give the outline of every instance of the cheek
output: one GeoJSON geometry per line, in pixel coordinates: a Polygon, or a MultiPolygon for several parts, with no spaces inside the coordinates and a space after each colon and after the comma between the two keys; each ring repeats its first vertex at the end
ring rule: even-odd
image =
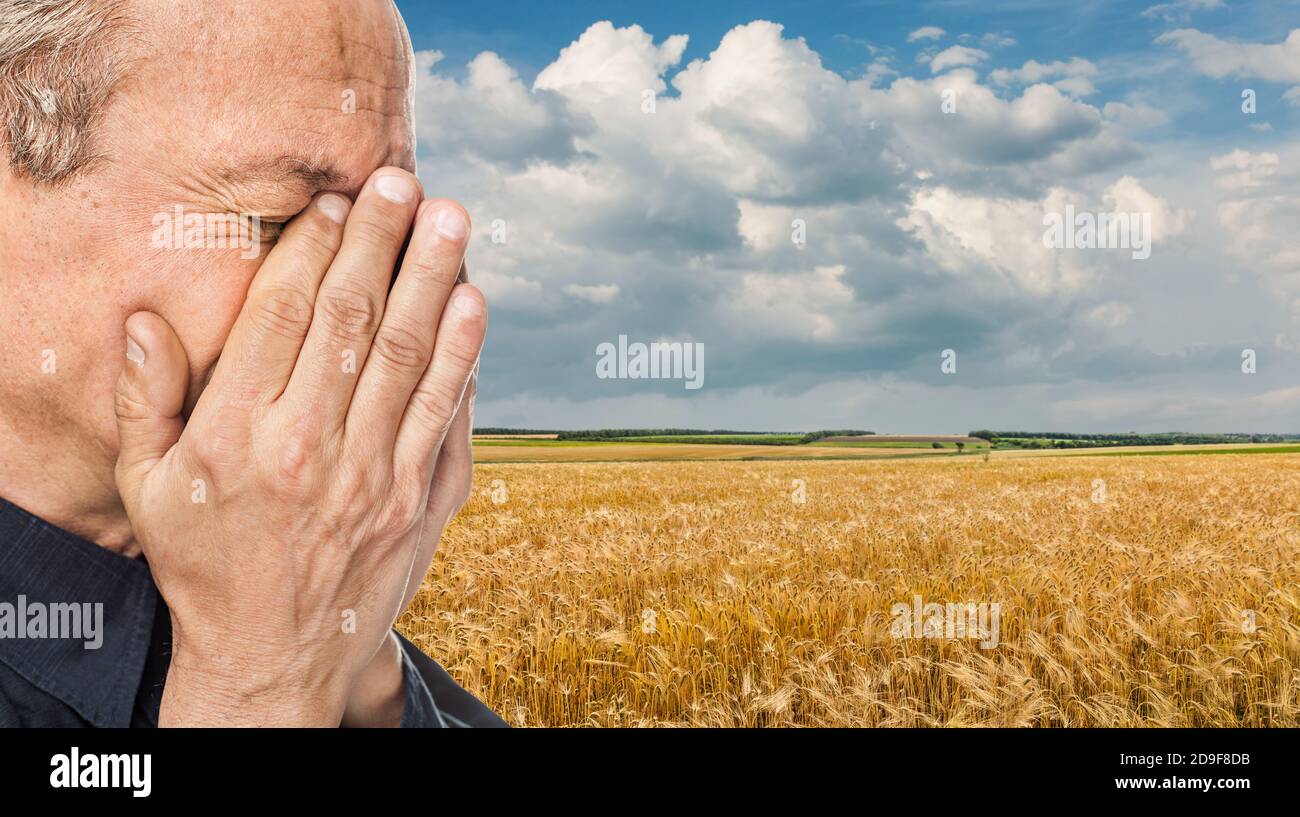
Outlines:
{"type": "Polygon", "coordinates": [[[259,260],[248,260],[230,256],[218,251],[186,253],[165,273],[165,292],[160,293],[154,310],[170,324],[182,343],[190,363],[190,398],[187,402],[187,409],[191,407],[210,377],[244,301],[249,286],[260,264],[259,260]]]}

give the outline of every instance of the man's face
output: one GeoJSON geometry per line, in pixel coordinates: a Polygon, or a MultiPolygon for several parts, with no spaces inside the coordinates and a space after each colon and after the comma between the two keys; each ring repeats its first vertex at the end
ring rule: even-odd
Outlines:
{"type": "Polygon", "coordinates": [[[262,0],[226,0],[198,3],[175,0],[150,0],[132,5],[141,27],[123,78],[94,142],[104,160],[56,191],[35,193],[28,214],[32,231],[30,266],[56,269],[39,285],[59,290],[31,294],[32,299],[61,300],[66,307],[72,366],[83,374],[90,415],[73,420],[110,446],[116,440],[110,395],[121,363],[122,325],[128,315],[143,309],[158,313],[174,327],[191,361],[191,406],[210,375],[251,280],[274,240],[277,225],[301,210],[318,190],[330,189],[354,196],[373,169],[390,164],[414,171],[414,134],[411,108],[412,60],[403,24],[389,0],[303,0],[269,5],[262,0]],[[238,247],[216,248],[216,239],[167,241],[185,234],[176,214],[259,216],[262,244],[254,257],[238,247]]]}

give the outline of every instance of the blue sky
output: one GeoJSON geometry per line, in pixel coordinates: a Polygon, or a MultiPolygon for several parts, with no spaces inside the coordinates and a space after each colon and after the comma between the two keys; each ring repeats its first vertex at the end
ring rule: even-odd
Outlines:
{"type": "Polygon", "coordinates": [[[861,427],[897,432],[963,431],[978,427],[1101,430],[1300,430],[1300,258],[1290,238],[1299,220],[1300,4],[1189,0],[1167,3],[603,2],[452,4],[398,1],[419,56],[416,109],[422,175],[431,191],[463,200],[476,220],[470,266],[493,308],[478,415],[479,425],[570,427],[651,425],[786,429],[861,427]],[[621,334],[636,340],[702,342],[707,350],[705,388],[690,392],[673,382],[595,378],[595,348],[621,334]],[[1138,262],[1118,251],[1044,249],[1042,218],[1065,208],[1149,215],[1155,224],[1151,257],[1138,262]],[[940,372],[939,353],[956,350],[958,371],[940,372]],[[793,221],[806,224],[807,243],[792,243],[793,221]],[[1249,375],[1240,369],[1248,348],[1259,364],[1249,375]],[[1253,114],[1241,110],[1246,88],[1257,97],[1253,114]]]}
{"type": "MultiPolygon", "coordinates": [[[[510,56],[527,80],[553,59],[559,48],[571,43],[596,19],[610,20],[619,26],[637,24],[657,34],[688,33],[695,39],[685,54],[687,60],[702,56],[733,26],[761,18],[783,23],[789,36],[804,37],[831,69],[849,74],[860,69],[864,59],[861,41],[889,47],[904,42],[906,35],[922,26],[940,24],[953,32],[1004,32],[1017,39],[1017,46],[1008,51],[1009,58],[1046,60],[1058,56],[1063,42],[1096,57],[1147,50],[1155,36],[1169,27],[1162,15],[1140,16],[1157,2],[969,2],[945,0],[939,2],[818,0],[811,2],[764,0],[680,0],[535,3],[509,0],[487,4],[398,0],[416,48],[434,48],[444,51],[453,63],[462,64],[484,49],[510,56]]],[[[1196,10],[1195,20],[1225,37],[1248,40],[1265,39],[1300,16],[1300,3],[1264,1],[1196,10]]]]}

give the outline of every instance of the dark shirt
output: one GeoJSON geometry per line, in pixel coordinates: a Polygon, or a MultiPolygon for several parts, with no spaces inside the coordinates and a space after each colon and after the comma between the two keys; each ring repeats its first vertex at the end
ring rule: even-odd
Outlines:
{"type": "MultiPolygon", "coordinates": [[[[170,655],[171,627],[169,614],[145,562],[116,554],[58,528],[0,498],[0,727],[156,727],[170,655]],[[95,604],[103,604],[96,628],[95,604]]],[[[400,635],[406,698],[401,727],[450,727],[505,726],[505,722],[454,681],[444,669],[400,635]]]]}

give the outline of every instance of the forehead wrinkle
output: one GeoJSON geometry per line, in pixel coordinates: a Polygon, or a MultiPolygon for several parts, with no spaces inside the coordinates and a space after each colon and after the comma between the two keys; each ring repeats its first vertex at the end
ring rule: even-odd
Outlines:
{"type": "MultiPolygon", "coordinates": [[[[341,48],[340,53],[346,55],[348,47],[358,47],[375,55],[394,62],[404,62],[406,58],[405,47],[403,42],[398,49],[383,49],[362,39],[342,35],[339,40],[341,48]]],[[[400,42],[400,37],[396,38],[400,42]]]]}

